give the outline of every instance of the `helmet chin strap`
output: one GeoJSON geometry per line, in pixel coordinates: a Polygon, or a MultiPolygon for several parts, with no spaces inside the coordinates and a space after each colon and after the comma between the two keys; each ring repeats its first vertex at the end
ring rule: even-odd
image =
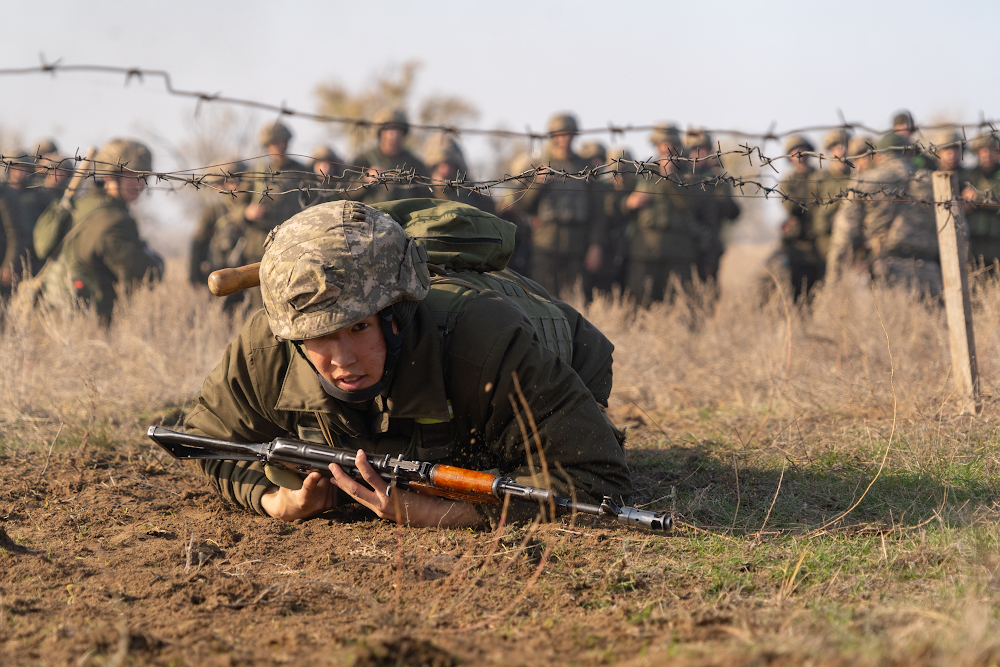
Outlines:
{"type": "Polygon", "coordinates": [[[392,325],[393,319],[393,308],[389,306],[378,312],[378,320],[386,343],[386,355],[383,375],[375,384],[364,389],[352,391],[342,390],[319,373],[301,347],[301,343],[296,341],[295,346],[299,353],[309,364],[316,374],[325,392],[332,397],[345,402],[356,403],[372,400],[382,392],[383,388],[389,384],[400,355],[403,338],[402,330],[398,333],[393,331],[392,325]]]}

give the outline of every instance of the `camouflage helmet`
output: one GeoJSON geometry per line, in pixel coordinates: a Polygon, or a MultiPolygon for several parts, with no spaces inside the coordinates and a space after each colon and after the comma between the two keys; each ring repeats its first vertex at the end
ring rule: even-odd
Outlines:
{"type": "Polygon", "coordinates": [[[650,136],[650,143],[654,146],[664,143],[668,143],[674,146],[681,147],[680,133],[677,127],[671,123],[660,123],[655,126],[650,136]]]}
{"type": "Polygon", "coordinates": [[[293,135],[289,128],[281,122],[274,122],[276,123],[266,125],[261,128],[259,135],[260,145],[264,146],[288,143],[293,135]]]}
{"type": "Polygon", "coordinates": [[[328,146],[322,145],[317,147],[310,156],[314,163],[321,162],[342,163],[343,161],[341,157],[331,148],[328,146]]]}
{"type": "Polygon", "coordinates": [[[815,147],[805,136],[796,134],[787,138],[784,145],[784,152],[790,155],[800,151],[814,151],[815,147]]]}
{"type": "Polygon", "coordinates": [[[37,154],[43,156],[58,153],[58,147],[52,139],[41,139],[37,144],[36,149],[37,154]]]}
{"type": "Polygon", "coordinates": [[[548,124],[548,132],[550,136],[558,133],[565,133],[576,134],[579,130],[578,123],[576,117],[569,113],[562,113],[556,115],[551,118],[548,124]]]}
{"type": "Polygon", "coordinates": [[[409,123],[406,113],[400,109],[384,108],[377,112],[373,118],[373,122],[375,125],[378,133],[385,129],[393,128],[402,130],[404,134],[409,133],[409,123]]]}
{"type": "Polygon", "coordinates": [[[607,152],[604,145],[597,141],[589,141],[578,147],[577,154],[582,158],[589,161],[593,159],[598,159],[602,163],[606,161],[607,157],[607,152]]]}
{"type": "Polygon", "coordinates": [[[1000,135],[996,132],[982,132],[974,138],[970,144],[970,148],[975,151],[985,148],[992,148],[1000,150],[1000,135]]]}
{"type": "Polygon", "coordinates": [[[825,151],[836,145],[844,145],[846,149],[850,144],[852,136],[851,132],[845,128],[841,128],[828,132],[823,139],[823,147],[825,151]]]}
{"type": "Polygon", "coordinates": [[[280,340],[304,340],[323,336],[350,326],[400,301],[424,299],[429,289],[429,276],[425,252],[389,215],[357,202],[337,201],[317,205],[296,214],[268,234],[259,272],[263,301],[273,335],[280,340]]]}
{"type": "Polygon", "coordinates": [[[942,129],[935,132],[931,138],[931,143],[938,147],[946,147],[950,148],[954,147],[961,150],[965,140],[963,134],[954,129],[942,129]]]}
{"type": "Polygon", "coordinates": [[[870,151],[876,144],[877,140],[873,137],[865,135],[859,135],[851,139],[848,145],[848,156],[857,156],[862,155],[870,151]]]}
{"type": "Polygon", "coordinates": [[[889,132],[882,136],[878,141],[875,148],[880,151],[886,151],[891,154],[900,154],[900,149],[910,145],[909,141],[902,136],[893,132],[889,132]]]}
{"type": "Polygon", "coordinates": [[[142,143],[128,139],[116,138],[111,140],[98,151],[94,159],[97,164],[97,169],[104,171],[119,171],[119,164],[122,170],[134,172],[148,172],[152,170],[152,156],[150,150],[142,143]]]}
{"type": "Polygon", "coordinates": [[[705,130],[701,128],[690,129],[685,132],[682,139],[684,148],[689,149],[706,146],[711,148],[713,144],[711,135],[705,130]]]}
{"type": "Polygon", "coordinates": [[[458,168],[459,172],[468,173],[468,168],[461,148],[453,137],[444,133],[439,133],[428,138],[424,148],[424,162],[427,167],[432,168],[442,163],[448,163],[458,168]]]}

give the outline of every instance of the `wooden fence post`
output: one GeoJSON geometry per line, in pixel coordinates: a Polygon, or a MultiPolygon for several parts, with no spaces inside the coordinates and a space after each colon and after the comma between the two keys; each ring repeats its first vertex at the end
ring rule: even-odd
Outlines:
{"type": "Polygon", "coordinates": [[[961,412],[965,414],[977,414],[981,406],[968,274],[968,235],[964,212],[959,200],[956,172],[933,172],[933,185],[938,238],[952,365],[961,412]]]}

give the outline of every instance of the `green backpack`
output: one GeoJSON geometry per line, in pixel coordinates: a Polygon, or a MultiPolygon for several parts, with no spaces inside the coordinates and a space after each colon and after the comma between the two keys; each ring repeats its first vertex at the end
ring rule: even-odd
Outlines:
{"type": "Polygon", "coordinates": [[[515,225],[469,205],[450,201],[425,198],[375,203],[373,207],[389,215],[419,244],[425,248],[431,272],[431,292],[425,300],[438,319],[438,327],[446,335],[452,330],[469,301],[483,291],[490,290],[506,295],[531,321],[539,340],[565,363],[572,366],[573,346],[573,332],[569,318],[553,301],[542,287],[506,268],[514,247],[515,225]]]}

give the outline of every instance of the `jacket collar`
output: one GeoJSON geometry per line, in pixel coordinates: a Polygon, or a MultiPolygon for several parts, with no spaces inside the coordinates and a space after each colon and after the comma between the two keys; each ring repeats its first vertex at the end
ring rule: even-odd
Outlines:
{"type": "MultiPolygon", "coordinates": [[[[406,330],[399,360],[386,396],[376,398],[376,403],[392,418],[416,419],[421,418],[448,421],[450,417],[445,386],[441,341],[433,315],[425,303],[420,303],[413,320],[406,330]]],[[[281,411],[340,413],[342,408],[347,407],[324,391],[314,370],[289,344],[289,360],[275,409],[281,411]]]]}

